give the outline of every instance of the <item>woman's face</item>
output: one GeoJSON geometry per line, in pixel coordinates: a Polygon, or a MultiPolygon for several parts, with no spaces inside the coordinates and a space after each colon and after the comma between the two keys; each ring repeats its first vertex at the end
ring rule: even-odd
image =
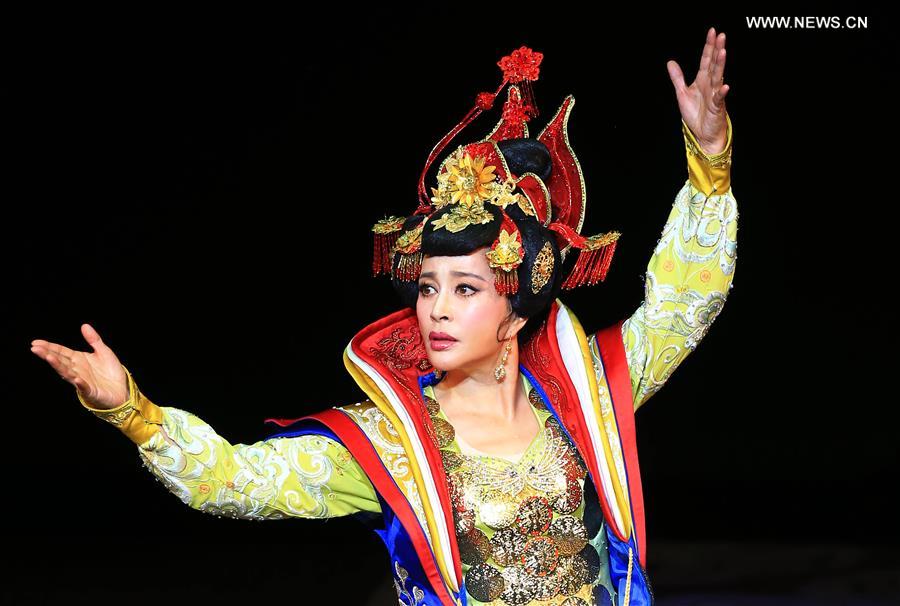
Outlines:
{"type": "Polygon", "coordinates": [[[493,273],[485,256],[488,247],[484,247],[464,256],[426,256],[423,261],[418,287],[417,312],[418,324],[424,340],[429,360],[435,368],[446,371],[460,369],[470,372],[494,368],[506,341],[497,341],[514,335],[527,321],[514,315],[503,330],[497,330],[511,312],[508,298],[497,293],[493,281],[493,273]],[[441,332],[452,340],[440,340],[441,332]]]}

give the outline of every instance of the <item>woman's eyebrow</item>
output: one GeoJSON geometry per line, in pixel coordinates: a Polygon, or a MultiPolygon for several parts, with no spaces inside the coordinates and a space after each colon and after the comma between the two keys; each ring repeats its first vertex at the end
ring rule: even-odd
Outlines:
{"type": "MultiPolygon", "coordinates": [[[[472,277],[487,283],[487,280],[481,276],[477,274],[467,272],[457,271],[452,271],[451,274],[455,276],[462,277],[472,277]]],[[[435,272],[424,272],[420,274],[420,278],[435,278],[435,272]]]]}

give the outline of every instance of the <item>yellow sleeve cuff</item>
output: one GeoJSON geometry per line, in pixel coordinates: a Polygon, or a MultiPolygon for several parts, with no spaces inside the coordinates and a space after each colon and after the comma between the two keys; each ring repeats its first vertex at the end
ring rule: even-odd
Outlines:
{"type": "Polygon", "coordinates": [[[76,394],[83,407],[87,409],[100,418],[115,426],[137,445],[141,445],[161,428],[163,417],[162,409],[153,403],[141,393],[128,369],[123,365],[128,380],[129,394],[128,400],[115,408],[109,409],[98,409],[91,406],[84,400],[80,392],[76,388],[76,394]]]}
{"type": "Polygon", "coordinates": [[[720,194],[725,193],[731,187],[730,176],[732,153],[732,126],[730,117],[726,111],[726,141],[725,148],[719,153],[710,155],[704,152],[694,134],[682,119],[682,129],[684,137],[687,157],[689,178],[694,187],[707,195],[720,194]]]}

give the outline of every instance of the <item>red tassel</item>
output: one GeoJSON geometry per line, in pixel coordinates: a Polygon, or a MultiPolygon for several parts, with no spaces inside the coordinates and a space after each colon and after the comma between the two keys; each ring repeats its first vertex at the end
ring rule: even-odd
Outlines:
{"type": "Polygon", "coordinates": [[[534,92],[533,87],[530,81],[526,80],[523,83],[523,95],[525,103],[525,110],[527,113],[529,118],[537,118],[540,114],[534,92]]]}
{"type": "Polygon", "coordinates": [[[391,255],[393,247],[400,235],[400,230],[395,232],[383,234],[375,234],[374,241],[373,270],[373,276],[390,273],[392,262],[391,255]]]}
{"type": "Polygon", "coordinates": [[[615,239],[608,244],[594,249],[579,249],[579,255],[574,268],[562,285],[562,289],[573,289],[586,284],[591,286],[599,281],[605,280],[615,251],[618,239],[615,239]]]}
{"type": "Polygon", "coordinates": [[[509,295],[518,293],[518,281],[517,270],[506,271],[499,267],[493,268],[494,274],[494,284],[499,295],[509,295]]]}
{"type": "Polygon", "coordinates": [[[402,233],[402,228],[404,221],[404,217],[391,216],[380,220],[371,228],[374,233],[373,270],[373,276],[377,276],[380,273],[390,273],[392,264],[392,254],[394,245],[402,233]]]}

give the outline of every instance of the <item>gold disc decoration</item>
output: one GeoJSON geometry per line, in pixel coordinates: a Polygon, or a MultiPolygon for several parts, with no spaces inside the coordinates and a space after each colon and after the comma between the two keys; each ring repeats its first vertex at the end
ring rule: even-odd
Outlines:
{"type": "Polygon", "coordinates": [[[458,540],[462,540],[459,538],[475,529],[475,516],[473,511],[469,509],[454,509],[453,512],[454,522],[458,539],[458,540]]]}
{"type": "Polygon", "coordinates": [[[486,563],[481,563],[470,568],[465,575],[465,583],[468,593],[477,600],[483,602],[490,602],[500,597],[505,588],[505,583],[504,578],[498,570],[486,563]]]}
{"type": "Polygon", "coordinates": [[[516,522],[517,527],[525,534],[538,535],[546,532],[550,525],[553,515],[552,509],[547,498],[540,496],[531,496],[524,500],[519,507],[516,522]]]}
{"type": "Polygon", "coordinates": [[[457,474],[452,474],[447,474],[447,480],[448,490],[452,507],[458,510],[462,510],[466,509],[461,482],[457,474]]]}
{"type": "Polygon", "coordinates": [[[521,559],[523,568],[529,575],[541,577],[553,573],[556,569],[559,558],[559,550],[554,539],[548,536],[529,537],[521,559]]]}
{"type": "Polygon", "coordinates": [[[453,442],[455,435],[455,431],[452,425],[444,419],[440,417],[435,416],[431,418],[434,426],[436,444],[439,449],[445,448],[453,442]]]}
{"type": "Polygon", "coordinates": [[[582,520],[570,515],[566,515],[557,518],[552,522],[548,531],[548,535],[553,538],[557,545],[561,556],[573,556],[582,550],[588,542],[588,535],[587,530],[582,520]]]}
{"type": "Polygon", "coordinates": [[[430,396],[424,395],[424,399],[427,413],[431,416],[437,415],[440,409],[438,404],[436,400],[430,396]]]}
{"type": "Polygon", "coordinates": [[[441,455],[444,465],[445,471],[449,472],[458,468],[462,465],[463,461],[462,457],[459,454],[449,450],[441,450],[441,455]]]}
{"type": "Polygon", "coordinates": [[[587,566],[583,558],[578,555],[572,556],[561,556],[558,565],[558,573],[560,577],[560,591],[563,595],[570,596],[578,592],[584,584],[584,580],[588,575],[587,566]]]}
{"type": "Polygon", "coordinates": [[[513,565],[505,567],[501,573],[506,586],[500,596],[505,603],[511,606],[523,606],[532,600],[536,589],[536,580],[525,572],[523,568],[517,565],[513,565]]]}
{"type": "Polygon", "coordinates": [[[482,531],[477,528],[473,528],[468,532],[457,536],[461,561],[470,565],[474,565],[486,562],[491,555],[492,547],[489,539],[482,531]]]}
{"type": "MultiPolygon", "coordinates": [[[[553,444],[552,456],[541,453],[546,474],[535,477],[538,459],[508,468],[491,467],[485,462],[450,448],[457,436],[452,424],[441,415],[439,402],[434,397],[424,396],[425,407],[430,417],[431,437],[440,452],[446,476],[461,561],[468,566],[465,576],[465,586],[473,599],[487,603],[497,601],[505,606],[524,606],[535,600],[578,606],[588,603],[576,595],[584,586],[598,578],[600,570],[600,556],[588,541],[584,522],[572,515],[584,501],[583,479],[588,474],[580,456],[558,420],[551,414],[544,422],[546,444],[553,444]],[[527,484],[535,490],[520,502],[517,497],[527,484]]],[[[532,388],[527,395],[533,408],[548,410],[537,389],[532,388]]]]}
{"type": "Polygon", "coordinates": [[[531,404],[534,407],[541,410],[546,410],[546,406],[537,389],[533,388],[528,392],[528,397],[531,404]]]}
{"type": "Polygon", "coordinates": [[[564,439],[568,440],[563,429],[560,424],[555,417],[551,415],[546,418],[545,423],[545,427],[551,429],[553,437],[561,437],[564,439]]]}
{"type": "Polygon", "coordinates": [[[485,524],[494,529],[503,529],[513,524],[517,517],[517,508],[514,498],[510,495],[500,490],[493,490],[484,494],[478,507],[478,512],[481,519],[485,524]]]}
{"type": "Polygon", "coordinates": [[[551,506],[555,512],[565,515],[573,513],[581,504],[583,497],[583,490],[579,481],[567,476],[566,485],[566,490],[551,500],[551,506]]]}
{"type": "Polygon", "coordinates": [[[559,594],[560,584],[560,579],[558,573],[558,565],[552,573],[536,578],[534,600],[548,600],[559,594]]]}
{"type": "Polygon", "coordinates": [[[524,552],[525,546],[528,538],[515,528],[505,528],[494,533],[491,538],[492,550],[492,556],[495,562],[501,566],[507,566],[519,561],[524,552]]]}
{"type": "Polygon", "coordinates": [[[568,446],[563,466],[567,478],[575,480],[585,478],[587,475],[587,471],[579,454],[573,449],[575,448],[570,443],[568,446]]]}

